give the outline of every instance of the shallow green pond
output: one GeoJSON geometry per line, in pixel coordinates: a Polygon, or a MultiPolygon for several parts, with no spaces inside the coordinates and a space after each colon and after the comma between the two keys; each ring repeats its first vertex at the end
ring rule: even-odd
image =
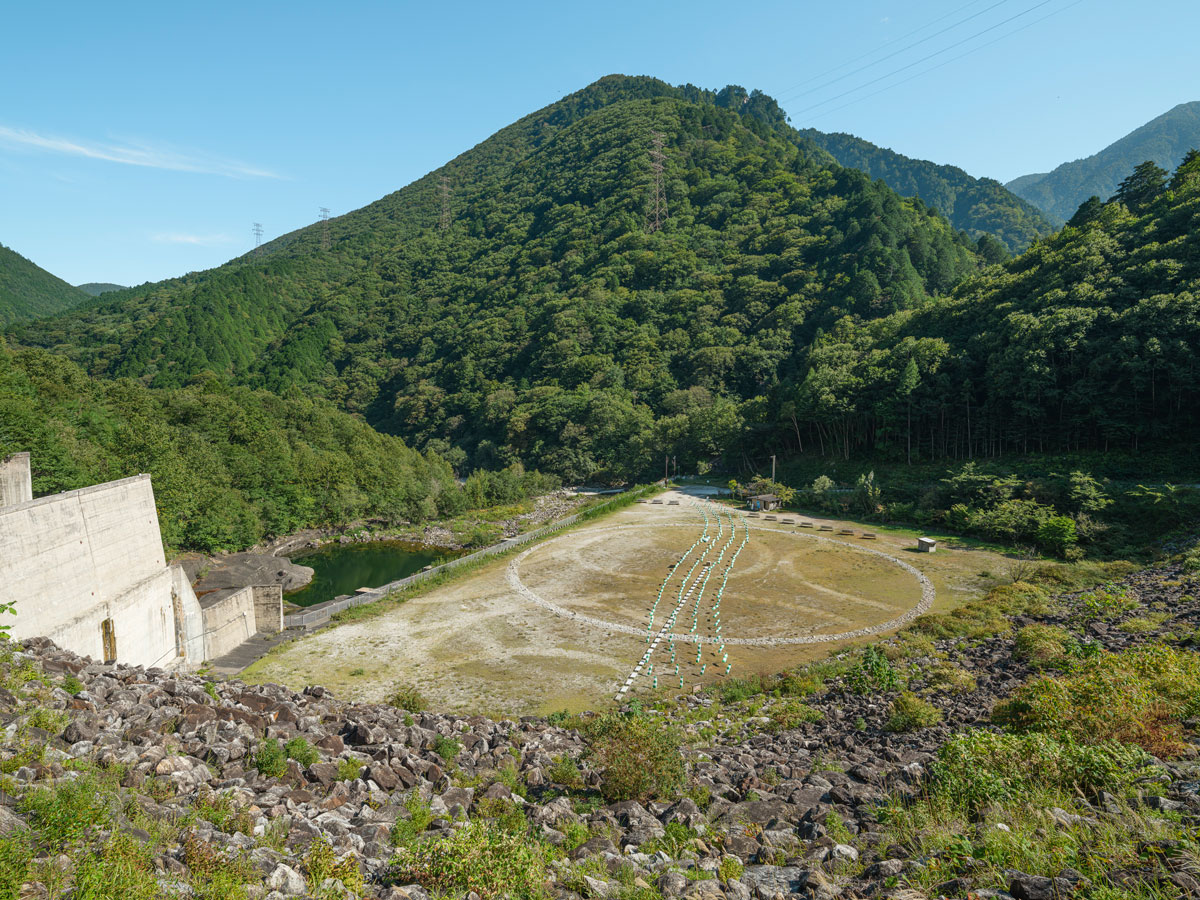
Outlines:
{"type": "Polygon", "coordinates": [[[301,606],[311,606],[345,594],[353,594],[359,587],[378,587],[413,574],[428,565],[435,565],[457,555],[451,551],[438,550],[402,542],[380,541],[366,543],[344,544],[330,544],[316,550],[292,557],[292,561],[313,568],[315,572],[313,581],[303,589],[285,595],[285,601],[301,606]]]}

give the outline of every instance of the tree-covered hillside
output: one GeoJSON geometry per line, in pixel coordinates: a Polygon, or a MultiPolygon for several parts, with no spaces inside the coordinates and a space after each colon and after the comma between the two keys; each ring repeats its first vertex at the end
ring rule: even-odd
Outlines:
{"type": "Polygon", "coordinates": [[[344,524],[363,517],[416,522],[458,513],[479,502],[513,501],[515,494],[554,486],[539,477],[513,472],[458,484],[449,465],[436,456],[417,453],[398,438],[380,434],[356,418],[290,389],[284,397],[204,378],[183,389],[149,389],[132,380],[92,379],[71,362],[43,350],[13,350],[0,339],[0,458],[14,451],[30,451],[36,495],[73,489],[142,472],[151,473],[165,542],[172,550],[244,549],[266,536],[288,533],[303,527],[344,524]],[[497,477],[507,489],[504,497],[491,498],[497,477]]]}
{"type": "Polygon", "coordinates": [[[903,458],[969,458],[1015,452],[1147,449],[1155,445],[1186,445],[1200,437],[1200,154],[1192,151],[1171,178],[1150,164],[1127,176],[1112,202],[1086,204],[1065,229],[1010,262],[966,279],[949,297],[871,321],[844,318],[811,344],[806,356],[803,379],[777,396],[776,437],[845,455],[867,451],[903,458]]]}
{"type": "Polygon", "coordinates": [[[49,273],[7,247],[0,245],[0,325],[22,321],[67,310],[88,299],[85,293],[49,273]]]}
{"type": "Polygon", "coordinates": [[[739,447],[746,422],[761,419],[768,399],[783,384],[802,379],[807,345],[846,316],[863,321],[923,305],[980,267],[975,243],[918,200],[907,200],[857,170],[839,167],[788,128],[771,98],[732,87],[718,93],[615,75],[519,121],[432,174],[361,210],[287,236],[219,269],[102,298],[75,314],[17,329],[17,339],[71,354],[96,375],[135,377],[155,386],[180,386],[209,373],[283,393],[296,388],[365,415],[374,426],[440,452],[457,464],[504,465],[515,459],[571,478],[639,476],[669,447],[706,459],[739,447]],[[653,229],[655,140],[662,140],[664,222],[653,229]]]}
{"type": "Polygon", "coordinates": [[[1121,180],[1137,165],[1148,160],[1168,170],[1175,169],[1187,151],[1200,145],[1200,101],[1181,104],[1154,119],[1090,157],[1062,164],[1051,172],[1022,176],[1008,183],[1007,188],[1049,214],[1064,220],[1069,219],[1083,202],[1094,195],[1104,200],[1112,196],[1121,180]]]}
{"type": "Polygon", "coordinates": [[[104,293],[122,290],[126,290],[125,286],[109,283],[86,283],[77,286],[79,290],[90,296],[94,297],[104,293]]]}
{"type": "Polygon", "coordinates": [[[820,132],[813,129],[803,129],[800,135],[830,153],[841,165],[860,169],[885,182],[904,197],[917,197],[944,214],[955,227],[978,239],[990,235],[1002,242],[1010,253],[1020,253],[1036,239],[1051,234],[1055,226],[1035,207],[1011,192],[994,179],[973,177],[960,168],[908,157],[849,134],[820,132]]]}

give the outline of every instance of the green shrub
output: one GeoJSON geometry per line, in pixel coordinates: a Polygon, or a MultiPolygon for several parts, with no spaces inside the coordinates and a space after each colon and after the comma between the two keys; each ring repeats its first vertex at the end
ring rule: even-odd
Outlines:
{"type": "Polygon", "coordinates": [[[214,824],[220,830],[227,833],[240,832],[244,834],[252,834],[254,821],[247,810],[239,806],[230,792],[215,792],[206,787],[201,790],[196,802],[195,809],[199,817],[214,824]]]}
{"type": "Polygon", "coordinates": [[[453,761],[461,751],[462,747],[461,743],[457,739],[444,735],[439,735],[435,738],[433,749],[445,762],[449,763],[453,761]]]}
{"type": "Polygon", "coordinates": [[[359,760],[349,758],[338,760],[338,781],[344,781],[355,780],[360,776],[364,767],[362,762],[359,760]]]}
{"type": "Polygon", "coordinates": [[[286,773],[287,763],[287,756],[277,739],[269,739],[260,743],[253,758],[253,766],[262,774],[269,777],[281,777],[286,773]]]}
{"type": "Polygon", "coordinates": [[[31,825],[37,830],[42,842],[54,849],[60,849],[88,834],[92,829],[107,828],[112,825],[118,805],[119,790],[113,777],[107,773],[85,772],[75,779],[59,781],[51,786],[34,788],[20,798],[19,807],[27,816],[31,825]]]}
{"type": "Polygon", "coordinates": [[[907,732],[934,725],[942,720],[942,713],[938,708],[909,691],[905,691],[898,696],[892,705],[890,715],[885,727],[891,732],[907,732]]]}
{"type": "Polygon", "coordinates": [[[43,729],[53,734],[58,734],[64,730],[70,721],[68,714],[62,710],[57,710],[42,706],[38,706],[29,716],[26,721],[27,726],[43,729]]]}
{"type": "Polygon", "coordinates": [[[1027,661],[1036,668],[1060,667],[1066,664],[1070,658],[1078,655],[1079,644],[1067,630],[1057,626],[1041,624],[1034,624],[1022,628],[1015,637],[1015,656],[1027,661]]]}
{"type": "Polygon", "coordinates": [[[427,701],[414,685],[406,684],[401,684],[394,687],[386,702],[392,706],[410,712],[420,712],[426,709],[427,701]]]}
{"type": "Polygon", "coordinates": [[[856,693],[887,692],[897,690],[900,686],[900,676],[888,660],[884,652],[875,646],[868,646],[862,652],[857,664],[847,675],[847,683],[856,693]]]}
{"type": "Polygon", "coordinates": [[[1101,789],[1119,792],[1156,771],[1149,756],[1139,748],[1114,742],[1092,745],[1076,744],[1069,736],[1061,740],[1042,734],[1012,735],[979,729],[955,735],[939,750],[938,759],[930,768],[933,791],[957,806],[973,811],[991,803],[1026,800],[1037,791],[1089,792],[1101,789]]]}
{"type": "Polygon", "coordinates": [[[390,873],[393,880],[403,883],[417,882],[435,896],[461,895],[472,890],[484,900],[507,898],[514,900],[540,900],[544,897],[547,868],[545,852],[541,844],[510,832],[490,822],[475,820],[439,838],[425,838],[408,847],[401,847],[394,858],[390,873]]]}
{"type": "Polygon", "coordinates": [[[34,853],[32,844],[25,834],[11,834],[0,838],[0,900],[18,900],[22,895],[21,886],[27,881],[34,853]]]}
{"type": "Polygon", "coordinates": [[[744,866],[740,859],[734,856],[728,855],[722,858],[717,871],[718,876],[721,881],[726,883],[739,880],[744,873],[744,866]]]}
{"type": "Polygon", "coordinates": [[[769,712],[772,723],[772,728],[777,731],[789,730],[797,727],[802,724],[820,722],[823,717],[820,711],[808,705],[793,699],[774,703],[769,712]]]}
{"type": "Polygon", "coordinates": [[[73,696],[77,695],[84,690],[84,684],[73,674],[68,673],[64,678],[62,684],[62,689],[73,696]]]}
{"type": "Polygon", "coordinates": [[[99,852],[83,852],[75,856],[74,889],[72,896],[75,900],[156,900],[160,895],[150,846],[124,833],[115,833],[99,852]]]}
{"type": "Polygon", "coordinates": [[[406,799],[405,806],[409,814],[408,818],[398,818],[392,827],[390,836],[393,846],[400,847],[409,846],[428,829],[434,818],[431,807],[426,803],[414,792],[406,799]]]}
{"type": "Polygon", "coordinates": [[[593,738],[592,750],[601,768],[601,794],[610,801],[672,796],[682,785],[687,771],[681,750],[682,734],[664,722],[648,716],[625,716],[610,714],[595,719],[588,729],[593,738]]]}
{"type": "Polygon", "coordinates": [[[975,677],[969,672],[948,662],[941,662],[929,668],[926,674],[926,681],[929,689],[933,691],[943,691],[953,694],[967,693],[975,690],[977,685],[975,677]]]}
{"type": "Polygon", "coordinates": [[[1109,583],[1101,587],[1080,595],[1074,602],[1076,617],[1086,622],[1115,619],[1139,607],[1139,603],[1126,587],[1109,583]]]}
{"type": "Polygon", "coordinates": [[[554,758],[552,765],[548,769],[547,774],[551,781],[573,789],[580,789],[583,785],[582,774],[577,764],[566,754],[560,754],[554,758]]]}
{"type": "Polygon", "coordinates": [[[284,747],[286,758],[294,760],[302,767],[307,767],[319,761],[319,753],[305,737],[296,737],[289,740],[284,747]]]}
{"type": "Polygon", "coordinates": [[[500,798],[483,798],[478,801],[475,812],[476,818],[493,820],[499,828],[514,834],[525,835],[528,829],[528,822],[523,811],[513,801],[500,798]]]}
{"type": "Polygon", "coordinates": [[[1115,741],[1139,746],[1156,756],[1174,756],[1186,750],[1180,723],[1200,712],[1200,654],[1186,650],[1176,650],[1161,644],[1115,653],[1102,653],[1079,660],[1068,675],[1057,677],[1042,676],[1020,687],[1010,700],[997,704],[992,720],[1018,730],[1067,734],[1082,744],[1115,741]]]}
{"type": "Polygon", "coordinates": [[[301,864],[302,871],[306,878],[310,893],[320,898],[320,888],[325,880],[331,878],[340,880],[354,897],[362,894],[365,886],[362,871],[357,859],[351,854],[339,860],[327,840],[322,836],[315,839],[310,845],[301,864]]]}
{"type": "Polygon", "coordinates": [[[1065,556],[1069,548],[1073,547],[1077,543],[1076,524],[1072,518],[1064,516],[1052,516],[1041,523],[1037,529],[1036,538],[1040,546],[1060,556],[1065,556]]]}

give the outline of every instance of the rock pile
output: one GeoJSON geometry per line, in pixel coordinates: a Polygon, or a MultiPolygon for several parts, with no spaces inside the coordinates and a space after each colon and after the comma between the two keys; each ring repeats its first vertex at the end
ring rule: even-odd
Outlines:
{"type": "MultiPolygon", "coordinates": [[[[660,802],[603,803],[593,790],[601,783],[580,733],[542,718],[498,721],[340,702],[318,685],[298,693],[276,685],[255,686],[91,662],[35,638],[8,652],[7,671],[36,668],[48,677],[38,725],[16,690],[0,689],[0,770],[13,780],[0,793],[0,836],[25,829],[21,791],[77,777],[79,760],[120,772],[121,783],[151,819],[176,820],[209,798],[225,796],[235,814],[196,820],[190,836],[223,854],[240,854],[252,868],[250,896],[278,899],[339,887],[310,884],[303,859],[318,838],[360,868],[367,896],[424,898],[423,886],[396,883],[389,871],[395,829],[424,816],[417,829],[437,836],[508,804],[522,812],[542,840],[570,850],[549,869],[552,895],[614,897],[629,885],[668,897],[772,900],[777,897],[900,896],[905,872],[929,864],[883,842],[876,810],[886,798],[917,794],[938,749],[955,730],[986,726],[987,711],[1032,673],[1014,654],[1010,635],[965,644],[939,643],[974,680],[973,690],[930,694],[944,715],[940,724],[906,734],[885,729],[892,695],[863,695],[836,680],[809,701],[821,720],[774,732],[753,715],[704,742],[711,696],[687,696],[670,715],[691,733],[689,795],[660,802]],[[254,761],[265,742],[297,740],[309,751],[287,760],[281,776],[262,775],[254,761]],[[573,794],[554,780],[576,772],[573,794]],[[26,749],[40,742],[46,749],[31,757],[26,749]]],[[[1200,630],[1200,602],[1168,587],[1176,571],[1135,576],[1142,591],[1156,591],[1170,600],[1174,614],[1157,630],[1135,633],[1108,626],[1093,630],[1096,640],[1115,648],[1150,639],[1168,628],[1200,630]]],[[[1139,801],[1172,812],[1185,824],[1200,825],[1200,774],[1193,759],[1166,766],[1170,779],[1139,801]]],[[[1047,900],[1072,894],[1079,879],[1066,869],[1052,880],[1013,872],[1008,892],[1018,900],[1047,900]]],[[[162,849],[153,863],[164,886],[186,882],[190,856],[183,846],[162,849]]],[[[1194,873],[1164,864],[1162,879],[1184,896],[1200,896],[1194,873]]],[[[940,895],[965,897],[973,886],[963,879],[939,886],[940,895]]],[[[138,832],[123,815],[113,827],[138,832]]],[[[1096,815],[1104,814],[1104,797],[1094,799],[1096,815]]]]}

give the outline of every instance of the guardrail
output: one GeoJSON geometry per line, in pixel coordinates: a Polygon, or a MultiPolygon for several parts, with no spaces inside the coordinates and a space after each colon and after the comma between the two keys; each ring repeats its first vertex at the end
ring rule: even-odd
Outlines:
{"type": "Polygon", "coordinates": [[[576,523],[585,513],[590,518],[618,501],[624,494],[620,494],[607,502],[570,515],[556,522],[522,535],[518,535],[469,554],[446,562],[374,589],[324,602],[284,616],[283,623],[285,629],[311,629],[328,623],[333,615],[350,608],[382,600],[390,593],[412,586],[446,571],[511,549],[557,532],[576,523]]]}

